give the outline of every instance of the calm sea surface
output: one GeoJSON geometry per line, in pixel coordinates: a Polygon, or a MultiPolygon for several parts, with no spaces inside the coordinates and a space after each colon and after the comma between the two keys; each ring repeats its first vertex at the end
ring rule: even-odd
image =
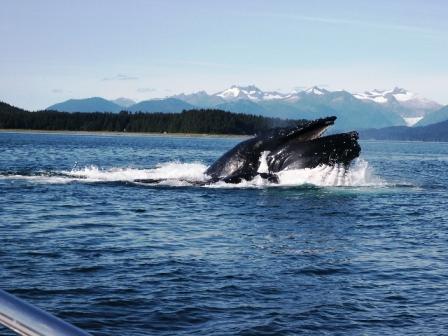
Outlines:
{"type": "MultiPolygon", "coordinates": [[[[282,177],[280,186],[265,185],[262,181],[229,187],[221,184],[205,187],[196,186],[184,181],[202,181],[205,167],[242,139],[13,133],[0,133],[0,287],[96,335],[442,335],[448,332],[448,143],[362,142],[362,157],[348,174],[330,168],[291,172],[282,177]],[[135,183],[135,179],[157,177],[167,181],[154,185],[135,183]]],[[[0,335],[11,334],[0,327],[0,335]]]]}

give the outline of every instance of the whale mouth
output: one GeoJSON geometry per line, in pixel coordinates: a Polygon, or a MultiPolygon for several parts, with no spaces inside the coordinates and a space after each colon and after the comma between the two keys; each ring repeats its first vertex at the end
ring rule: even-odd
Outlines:
{"type": "Polygon", "coordinates": [[[267,158],[268,167],[270,172],[275,173],[285,170],[292,169],[313,168],[322,165],[332,165],[339,164],[348,165],[351,161],[359,156],[361,149],[358,143],[359,136],[357,132],[352,132],[337,134],[321,137],[316,137],[302,142],[299,138],[295,138],[282,145],[270,152],[267,158]]]}
{"type": "Polygon", "coordinates": [[[290,141],[297,141],[302,142],[312,140],[320,137],[324,134],[326,130],[334,124],[336,117],[333,116],[310,121],[307,121],[297,126],[284,128],[276,128],[266,131],[262,133],[257,136],[259,138],[264,138],[266,143],[267,143],[267,147],[272,147],[267,149],[273,149],[278,146],[286,143],[290,141]]]}
{"type": "Polygon", "coordinates": [[[332,116],[333,117],[329,117],[315,120],[308,123],[297,129],[294,135],[287,140],[301,142],[310,141],[318,138],[322,136],[326,131],[330,127],[335,123],[336,117],[332,116]]]}

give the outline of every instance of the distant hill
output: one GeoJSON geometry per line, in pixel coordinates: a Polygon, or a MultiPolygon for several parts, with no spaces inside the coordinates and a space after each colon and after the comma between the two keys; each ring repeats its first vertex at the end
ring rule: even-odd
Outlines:
{"type": "Polygon", "coordinates": [[[171,98],[175,98],[183,101],[195,106],[202,108],[206,108],[215,107],[220,104],[226,102],[226,100],[218,96],[214,95],[209,95],[204,91],[200,91],[195,93],[189,94],[180,94],[172,96],[171,98]]]}
{"type": "Polygon", "coordinates": [[[172,113],[176,113],[195,108],[191,104],[175,98],[166,98],[164,99],[155,99],[143,101],[138,103],[131,106],[126,109],[131,112],[157,112],[172,113]]]}
{"type": "Polygon", "coordinates": [[[123,107],[115,103],[100,97],[91,97],[93,98],[79,99],[71,99],[48,107],[47,110],[53,110],[63,112],[117,112],[122,111],[123,107]]]}
{"type": "Polygon", "coordinates": [[[23,124],[22,121],[26,116],[27,114],[32,113],[0,101],[0,129],[17,129],[24,128],[21,126],[28,126],[27,124],[23,124]]]}
{"type": "Polygon", "coordinates": [[[5,113],[18,113],[27,112],[26,110],[16,107],[5,102],[0,101],[0,111],[4,112],[5,113]]]}
{"type": "Polygon", "coordinates": [[[238,100],[226,102],[216,105],[216,108],[219,109],[232,112],[248,114],[266,116],[272,116],[272,114],[261,106],[249,100],[243,99],[238,100]]]}
{"type": "Polygon", "coordinates": [[[418,126],[424,126],[448,120],[448,106],[446,106],[436,111],[432,112],[428,114],[415,125],[418,126]]]}
{"type": "Polygon", "coordinates": [[[403,126],[399,127],[391,127],[379,129],[368,129],[360,131],[360,138],[363,140],[393,140],[416,141],[448,141],[448,120],[442,122],[420,127],[407,127],[403,126]]]}

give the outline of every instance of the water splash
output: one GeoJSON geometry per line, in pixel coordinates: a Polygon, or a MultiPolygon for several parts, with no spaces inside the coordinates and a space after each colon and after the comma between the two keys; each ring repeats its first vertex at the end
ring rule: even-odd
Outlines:
{"type": "Polygon", "coordinates": [[[204,173],[207,168],[208,167],[200,163],[190,163],[168,162],[169,163],[160,164],[151,169],[125,168],[121,168],[101,169],[95,166],[90,166],[80,169],[62,172],[68,176],[78,178],[90,182],[121,182],[132,182],[138,180],[148,180],[183,181],[205,182],[208,178],[204,173]]]}
{"type": "MultiPolygon", "coordinates": [[[[0,174],[0,179],[18,179],[27,180],[39,183],[58,184],[77,182],[91,183],[96,182],[125,182],[147,184],[158,184],[174,186],[203,185],[213,188],[248,188],[281,187],[291,187],[305,185],[313,185],[321,187],[359,187],[384,186],[389,185],[374,173],[367,161],[361,159],[354,162],[349,170],[342,166],[321,166],[310,169],[302,169],[286,170],[278,173],[280,183],[274,184],[258,176],[250,181],[243,181],[238,184],[228,184],[224,182],[219,182],[211,184],[205,184],[209,178],[205,173],[207,166],[198,162],[189,163],[171,162],[160,164],[151,169],[131,168],[118,168],[102,169],[96,166],[88,166],[81,168],[76,167],[69,171],[42,172],[23,175],[19,173],[9,174],[0,174]]],[[[262,161],[260,167],[260,172],[264,171],[264,166],[262,161]]]]}
{"type": "Polygon", "coordinates": [[[365,160],[359,159],[353,163],[351,167],[348,169],[342,165],[328,166],[325,165],[310,169],[308,168],[282,171],[279,174],[280,185],[287,186],[294,186],[304,184],[309,184],[318,186],[351,187],[385,186],[388,184],[384,180],[374,174],[373,170],[365,160]]]}

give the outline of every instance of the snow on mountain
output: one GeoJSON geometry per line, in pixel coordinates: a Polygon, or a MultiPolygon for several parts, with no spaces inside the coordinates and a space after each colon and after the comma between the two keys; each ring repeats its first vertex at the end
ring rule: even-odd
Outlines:
{"type": "Polygon", "coordinates": [[[366,91],[362,93],[354,94],[354,97],[366,101],[372,101],[382,105],[391,111],[400,115],[405,121],[407,125],[411,126],[417,123],[425,116],[441,108],[441,105],[435,102],[402,88],[395,87],[394,89],[388,90],[380,90],[376,89],[371,91],[366,91]]]}
{"type": "Polygon", "coordinates": [[[252,85],[243,87],[233,85],[229,89],[216,93],[215,95],[220,97],[226,100],[236,100],[241,99],[256,100],[260,100],[263,95],[262,91],[256,87],[252,85]]]}
{"type": "Polygon", "coordinates": [[[432,111],[439,109],[441,105],[435,102],[420,96],[419,94],[411,92],[403,88],[395,87],[394,89],[388,90],[381,90],[375,89],[371,91],[366,91],[362,93],[358,93],[354,94],[355,97],[362,100],[370,100],[380,104],[398,104],[406,108],[414,110],[419,117],[423,116],[432,111]]]}
{"type": "Polygon", "coordinates": [[[260,114],[262,108],[273,116],[280,116],[292,118],[300,111],[312,111],[316,112],[308,117],[312,118],[325,106],[353,111],[363,111],[363,113],[381,114],[384,120],[389,118],[391,123],[413,125],[426,115],[441,108],[439,104],[410,91],[398,87],[388,90],[381,90],[377,89],[353,94],[346,91],[331,91],[315,86],[303,90],[286,93],[282,93],[275,91],[263,91],[254,85],[242,86],[234,85],[227,89],[210,95],[204,91],[189,94],[181,94],[172,97],[186,102],[196,107],[223,108],[237,112],[260,114]]]}
{"type": "Polygon", "coordinates": [[[137,103],[133,100],[128,98],[121,97],[114,100],[111,100],[111,101],[120,106],[126,108],[135,104],[137,103]]]}
{"type": "Polygon", "coordinates": [[[411,127],[415,125],[421,120],[424,118],[422,117],[405,117],[403,118],[407,126],[411,127]]]}
{"type": "Polygon", "coordinates": [[[302,91],[307,94],[322,95],[329,92],[329,91],[322,89],[316,86],[314,86],[302,91]]]}
{"type": "Polygon", "coordinates": [[[366,91],[363,93],[358,93],[354,94],[355,98],[366,100],[371,100],[381,104],[388,103],[392,98],[399,102],[405,102],[414,99],[419,99],[419,96],[415,93],[406,90],[402,88],[395,87],[394,89],[390,90],[381,90],[375,89],[371,91],[366,91]]]}
{"type": "Polygon", "coordinates": [[[363,100],[370,100],[380,104],[387,103],[387,99],[384,94],[387,91],[383,91],[375,89],[371,91],[366,91],[363,93],[355,93],[354,96],[355,98],[363,100]]]}
{"type": "Polygon", "coordinates": [[[286,95],[275,91],[269,91],[265,92],[253,85],[245,86],[238,86],[234,85],[229,88],[214,95],[224,99],[228,101],[235,100],[244,99],[254,101],[268,100],[281,99],[285,98],[286,95]]]}
{"type": "Polygon", "coordinates": [[[316,86],[307,89],[303,91],[288,93],[282,93],[275,91],[262,91],[257,87],[253,85],[245,86],[238,86],[234,85],[229,88],[223,91],[217,93],[213,95],[219,97],[227,101],[239,100],[242,99],[254,101],[282,100],[292,102],[300,100],[300,94],[315,95],[323,95],[329,92],[316,86]]]}
{"type": "Polygon", "coordinates": [[[265,92],[263,96],[263,100],[269,100],[280,99],[284,99],[286,96],[287,95],[276,92],[265,92]]]}
{"type": "Polygon", "coordinates": [[[401,88],[397,88],[397,87],[389,93],[389,94],[393,96],[396,100],[400,102],[405,102],[414,99],[420,99],[419,95],[415,93],[411,92],[401,88]]]}

